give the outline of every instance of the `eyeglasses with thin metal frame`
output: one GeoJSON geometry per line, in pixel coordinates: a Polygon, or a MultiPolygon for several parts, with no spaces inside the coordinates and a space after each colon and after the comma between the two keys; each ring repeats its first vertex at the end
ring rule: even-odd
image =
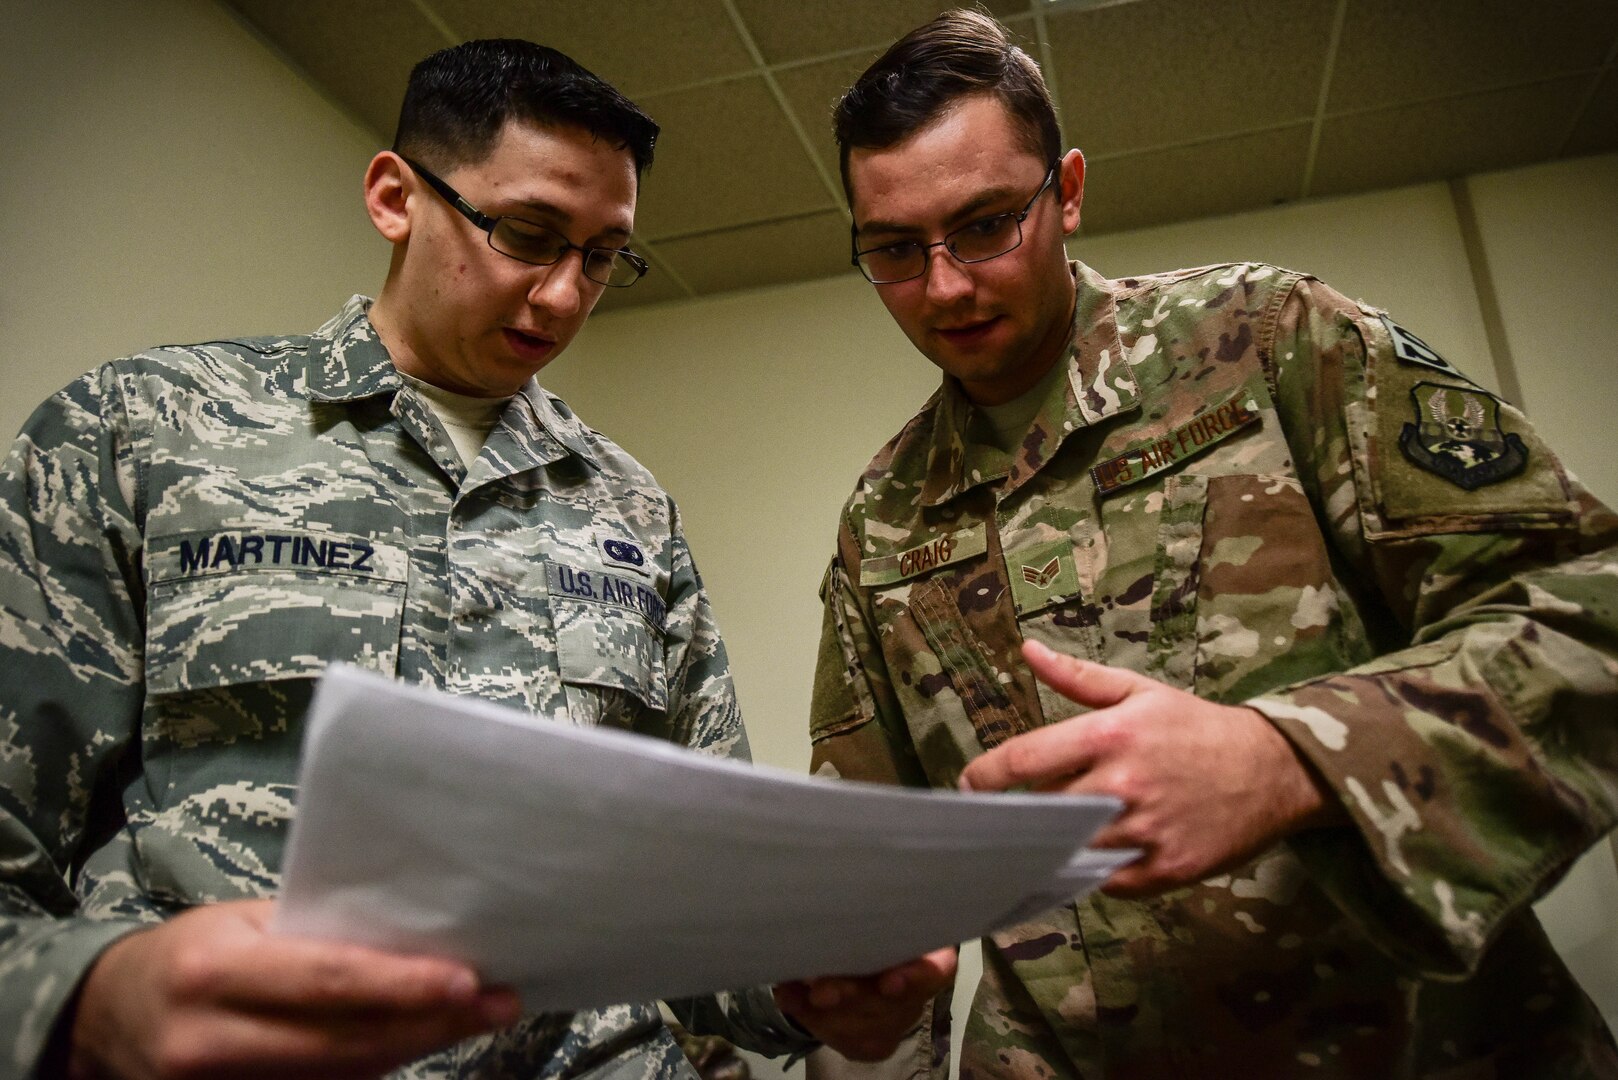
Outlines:
{"type": "Polygon", "coordinates": [[[931,243],[909,240],[877,246],[863,251],[858,249],[857,225],[851,229],[852,261],[872,284],[890,284],[914,279],[925,273],[930,251],[941,246],[959,262],[966,264],[986,262],[1014,250],[1022,243],[1022,225],[1039,199],[1054,182],[1060,161],[1052,163],[1042,183],[1021,211],[1004,213],[977,219],[946,234],[942,240],[931,243]]]}
{"type": "Polygon", "coordinates": [[[473,206],[451,186],[419,163],[401,156],[402,160],[454,209],[487,235],[489,246],[497,252],[530,265],[552,265],[564,257],[569,250],[581,251],[584,276],[594,282],[616,288],[630,287],[650,269],[646,261],[629,249],[580,246],[553,229],[521,218],[505,216],[495,217],[483,213],[473,206]]]}

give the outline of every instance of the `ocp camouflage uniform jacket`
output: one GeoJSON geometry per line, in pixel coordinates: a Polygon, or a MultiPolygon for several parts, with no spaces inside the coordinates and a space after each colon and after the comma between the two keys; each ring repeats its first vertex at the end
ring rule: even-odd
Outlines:
{"type": "Polygon", "coordinates": [[[950,381],[875,458],[846,507],[830,573],[811,727],[819,773],[950,788],[971,758],[1021,732],[1083,711],[1034,681],[1017,654],[1022,639],[1137,672],[1219,702],[1249,704],[1267,715],[1337,794],[1353,824],[1299,834],[1238,870],[1142,903],[1094,897],[992,936],[965,1041],[962,1075],[1124,1077],[1568,1077],[1618,1075],[1611,1036],[1547,943],[1528,905],[1614,823],[1618,782],[1618,520],[1572,480],[1513,408],[1498,403],[1393,324],[1309,278],[1267,266],[1233,265],[1110,282],[1081,267],[1070,365],[1009,463],[970,440],[971,407],[950,381]]]}
{"type": "MultiPolygon", "coordinates": [[[[273,895],[293,805],[303,715],[320,669],[337,660],[575,723],[623,726],[717,755],[748,754],[725,654],[671,500],[639,464],[531,382],[513,399],[469,469],[422,398],[402,384],[358,297],[315,335],[162,348],[102,366],[53,397],[30,419],[0,474],[0,1033],[0,1077],[50,1069],[38,1060],[52,1026],[97,952],[119,936],[199,903],[273,895]]],[[[655,1006],[641,1003],[584,1014],[536,1016],[497,1036],[469,1042],[405,1070],[411,1077],[691,1076],[655,1006]]],[[[724,1033],[765,1053],[800,1048],[766,994],[755,991],[678,1005],[687,1026],[724,1033]]],[[[488,806],[489,829],[501,829],[502,806],[488,806]]]]}

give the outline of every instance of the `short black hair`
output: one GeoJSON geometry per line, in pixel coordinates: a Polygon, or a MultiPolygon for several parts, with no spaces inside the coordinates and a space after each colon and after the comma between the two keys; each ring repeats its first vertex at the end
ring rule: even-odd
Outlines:
{"type": "Polygon", "coordinates": [[[438,51],[417,63],[410,76],[391,149],[442,170],[486,159],[508,120],[575,126],[631,152],[638,174],[651,166],[659,125],[610,84],[558,50],[519,39],[492,39],[467,42],[438,51]]]}
{"type": "Polygon", "coordinates": [[[902,37],[861,75],[834,108],[833,126],[840,153],[840,171],[845,194],[851,199],[848,164],[851,148],[881,149],[893,146],[930,123],[958,98],[979,94],[993,95],[1004,105],[1025,136],[1029,149],[1053,164],[1062,154],[1062,137],[1050,95],[1036,62],[1012,41],[1006,29],[992,17],[977,11],[959,9],[945,12],[902,37]]]}

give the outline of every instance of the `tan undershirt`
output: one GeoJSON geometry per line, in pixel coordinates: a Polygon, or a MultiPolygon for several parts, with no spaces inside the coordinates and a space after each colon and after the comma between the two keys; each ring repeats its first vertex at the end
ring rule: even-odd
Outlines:
{"type": "Polygon", "coordinates": [[[464,395],[447,390],[401,372],[400,377],[421,395],[450,438],[462,463],[468,466],[476,459],[484,443],[512,396],[489,398],[464,395]]]}
{"type": "Polygon", "coordinates": [[[1050,370],[1032,387],[1016,398],[998,405],[974,404],[975,417],[967,432],[969,440],[981,447],[998,452],[995,457],[1003,457],[1006,468],[1031,425],[1032,421],[1053,390],[1058,380],[1066,376],[1069,366],[1064,356],[1051,365],[1050,370]]]}

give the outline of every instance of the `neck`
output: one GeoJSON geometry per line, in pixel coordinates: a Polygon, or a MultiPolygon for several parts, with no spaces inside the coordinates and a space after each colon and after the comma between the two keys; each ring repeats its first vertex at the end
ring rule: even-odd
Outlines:
{"type": "Polygon", "coordinates": [[[394,278],[391,274],[369,309],[368,317],[394,364],[401,371],[427,382],[423,365],[419,362],[395,314],[398,303],[394,288],[394,278]]]}
{"type": "Polygon", "coordinates": [[[1065,353],[1071,337],[1076,307],[1077,282],[1069,267],[1065,263],[1061,271],[1067,280],[1067,300],[1063,317],[1050,323],[1029,356],[1028,361],[1017,370],[1014,377],[998,380],[991,385],[969,385],[963,382],[961,387],[969,401],[978,406],[998,406],[1013,401],[1041,383],[1065,353]]]}

